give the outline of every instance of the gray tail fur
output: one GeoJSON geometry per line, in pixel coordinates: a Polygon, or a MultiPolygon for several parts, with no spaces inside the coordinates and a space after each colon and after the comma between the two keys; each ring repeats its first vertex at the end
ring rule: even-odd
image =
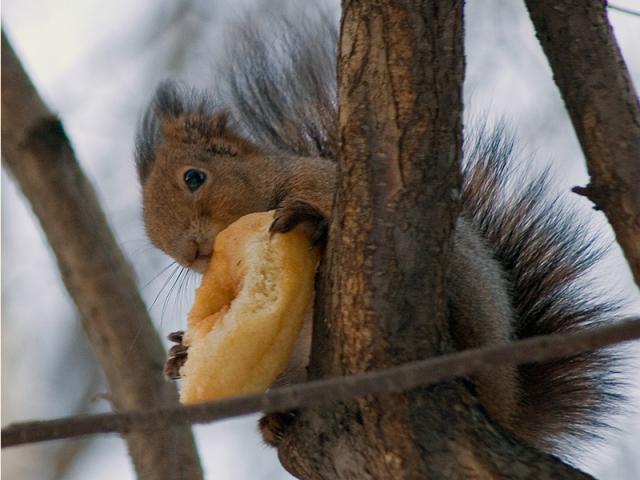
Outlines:
{"type": "MultiPolygon", "coordinates": [[[[608,250],[569,201],[554,193],[550,187],[549,170],[545,170],[531,181],[519,174],[513,139],[501,126],[487,132],[481,127],[466,137],[463,183],[463,213],[475,224],[504,270],[512,287],[513,304],[517,314],[516,337],[522,339],[540,335],[573,331],[611,321],[620,316],[621,304],[615,300],[602,300],[599,292],[589,285],[589,273],[608,250]]],[[[612,347],[557,360],[521,365],[518,370],[523,391],[517,417],[514,422],[521,437],[551,450],[567,450],[567,439],[594,437],[598,427],[606,426],[606,420],[621,402],[621,383],[619,379],[620,352],[612,347]]]]}

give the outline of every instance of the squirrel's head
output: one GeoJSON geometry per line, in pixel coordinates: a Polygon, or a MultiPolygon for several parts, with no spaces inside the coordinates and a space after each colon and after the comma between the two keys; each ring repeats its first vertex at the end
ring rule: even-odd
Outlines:
{"type": "Polygon", "coordinates": [[[203,96],[181,91],[172,84],[166,83],[160,86],[138,132],[136,158],[136,163],[143,196],[143,214],[146,231],[152,243],[186,267],[203,272],[211,256],[213,241],[218,232],[245,214],[270,208],[265,202],[266,195],[261,194],[256,167],[264,156],[257,147],[233,131],[227,114],[213,108],[210,100],[203,96]]]}

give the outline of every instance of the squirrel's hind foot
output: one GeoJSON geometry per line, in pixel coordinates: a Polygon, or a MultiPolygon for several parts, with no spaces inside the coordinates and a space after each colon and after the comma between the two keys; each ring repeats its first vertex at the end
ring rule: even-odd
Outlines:
{"type": "Polygon", "coordinates": [[[259,421],[258,426],[264,442],[268,445],[277,448],[284,437],[286,431],[295,420],[297,415],[295,411],[291,411],[287,412],[280,412],[267,414],[261,417],[259,421]]]}

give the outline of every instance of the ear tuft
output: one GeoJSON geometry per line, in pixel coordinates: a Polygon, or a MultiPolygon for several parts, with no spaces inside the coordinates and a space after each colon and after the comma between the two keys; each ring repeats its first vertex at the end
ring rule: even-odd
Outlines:
{"type": "Polygon", "coordinates": [[[229,127],[230,123],[230,116],[228,111],[224,110],[221,110],[213,116],[210,121],[212,135],[215,136],[221,137],[226,135],[235,133],[232,128],[229,127]]]}
{"type": "Polygon", "coordinates": [[[158,145],[163,144],[190,145],[201,145],[206,151],[216,155],[228,155],[249,154],[258,151],[257,147],[238,133],[234,127],[234,122],[228,111],[217,106],[214,97],[209,93],[189,88],[172,81],[163,81],[158,87],[150,104],[138,127],[136,143],[136,165],[141,184],[146,180],[155,160],[155,152],[158,145]]]}

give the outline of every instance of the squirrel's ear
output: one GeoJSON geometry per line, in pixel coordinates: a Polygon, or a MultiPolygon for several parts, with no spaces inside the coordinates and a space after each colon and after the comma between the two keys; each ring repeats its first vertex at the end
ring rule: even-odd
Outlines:
{"type": "Polygon", "coordinates": [[[194,112],[192,113],[184,113],[176,116],[170,115],[158,115],[160,130],[163,140],[168,143],[199,144],[207,144],[217,138],[224,137],[230,134],[228,126],[229,121],[227,112],[212,113],[194,112]]]}
{"type": "Polygon", "coordinates": [[[230,153],[233,155],[242,154],[253,154],[258,152],[259,148],[243,135],[234,127],[232,118],[228,111],[223,109],[210,116],[209,120],[210,134],[208,138],[209,147],[212,151],[230,153]]]}
{"type": "Polygon", "coordinates": [[[245,138],[233,128],[231,118],[228,112],[224,110],[219,110],[214,113],[195,112],[176,116],[158,116],[161,135],[165,143],[200,145],[204,147],[210,152],[234,156],[240,154],[252,154],[260,151],[252,142],[245,138]]]}
{"type": "Polygon", "coordinates": [[[215,137],[223,137],[229,134],[235,134],[229,126],[229,114],[226,110],[222,110],[210,117],[211,134],[215,137]]]}
{"type": "Polygon", "coordinates": [[[182,129],[179,124],[183,123],[181,117],[174,117],[174,118],[158,115],[158,123],[161,136],[164,142],[170,143],[175,141],[179,139],[180,137],[179,133],[182,129]]]}

